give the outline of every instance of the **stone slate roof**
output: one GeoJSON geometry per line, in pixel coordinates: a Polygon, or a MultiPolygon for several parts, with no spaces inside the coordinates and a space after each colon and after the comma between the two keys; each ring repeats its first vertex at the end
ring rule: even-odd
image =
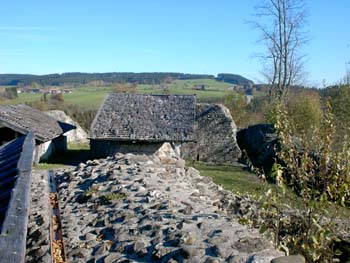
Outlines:
{"type": "Polygon", "coordinates": [[[29,133],[14,140],[0,147],[0,234],[0,248],[1,262],[25,262],[25,245],[28,226],[28,217],[30,205],[30,193],[32,169],[35,149],[35,140],[33,132],[29,133]]]}
{"type": "Polygon", "coordinates": [[[12,191],[15,186],[15,183],[19,173],[18,168],[18,163],[22,153],[24,143],[26,136],[22,136],[0,147],[0,234],[1,230],[11,196],[12,191]]]}
{"type": "Polygon", "coordinates": [[[24,136],[7,144],[1,147],[0,148],[0,170],[1,168],[0,177],[0,192],[1,190],[0,199],[0,234],[2,227],[3,221],[5,217],[12,190],[14,186],[14,183],[18,174],[17,169],[17,164],[20,157],[23,141],[24,143],[24,136]]]}
{"type": "Polygon", "coordinates": [[[129,141],[164,142],[164,141],[179,142],[194,141],[194,127],[196,99],[194,95],[148,95],[115,93],[107,95],[96,116],[92,124],[90,134],[91,139],[129,141]]]}
{"type": "Polygon", "coordinates": [[[25,105],[17,105],[15,106],[11,105],[9,106],[0,106],[0,124],[11,129],[16,131],[22,134],[26,134],[30,131],[34,131],[36,139],[42,142],[50,141],[51,140],[70,130],[75,129],[75,126],[62,122],[58,121],[46,114],[40,111],[25,105]]]}

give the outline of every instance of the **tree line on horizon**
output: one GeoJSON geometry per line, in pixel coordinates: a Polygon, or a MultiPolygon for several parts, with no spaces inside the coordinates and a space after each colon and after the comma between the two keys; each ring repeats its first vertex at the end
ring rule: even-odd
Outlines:
{"type": "Polygon", "coordinates": [[[177,80],[209,79],[221,81],[244,86],[249,86],[253,84],[252,81],[242,76],[235,74],[221,73],[216,76],[205,74],[196,74],[164,72],[143,73],[123,72],[101,73],[86,73],[74,72],[72,73],[54,74],[42,75],[20,74],[0,74],[0,85],[7,86],[30,86],[33,82],[43,86],[46,85],[56,86],[69,85],[82,85],[96,81],[102,81],[107,84],[122,83],[128,83],[145,84],[156,85],[162,83],[168,79],[177,80]]]}

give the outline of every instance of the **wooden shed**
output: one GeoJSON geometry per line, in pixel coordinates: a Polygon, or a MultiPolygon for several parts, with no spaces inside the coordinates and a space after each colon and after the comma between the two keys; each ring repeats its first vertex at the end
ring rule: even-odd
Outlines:
{"type": "Polygon", "coordinates": [[[194,128],[196,99],[194,95],[149,95],[117,93],[107,95],[98,112],[92,124],[90,134],[90,148],[94,156],[102,157],[113,155],[118,152],[125,153],[131,152],[151,154],[158,150],[164,142],[168,142],[176,144],[195,141],[194,128]]]}
{"type": "Polygon", "coordinates": [[[63,135],[67,132],[75,128],[75,126],[65,123],[56,120],[45,113],[25,105],[17,105],[15,106],[12,105],[8,106],[0,106],[0,146],[22,135],[27,134],[30,130],[35,132],[36,149],[35,154],[35,162],[46,160],[54,153],[61,153],[67,150],[67,146],[66,137],[63,135]]]}

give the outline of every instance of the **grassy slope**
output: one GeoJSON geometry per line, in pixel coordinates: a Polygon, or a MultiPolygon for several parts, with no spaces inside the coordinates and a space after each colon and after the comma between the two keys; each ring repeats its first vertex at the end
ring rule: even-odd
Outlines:
{"type": "MultiPolygon", "coordinates": [[[[211,177],[215,183],[221,186],[225,189],[241,195],[247,195],[254,199],[258,199],[264,196],[268,189],[272,188],[275,192],[278,188],[274,185],[270,185],[258,179],[256,175],[247,171],[246,171],[239,167],[220,165],[212,165],[201,163],[194,163],[193,167],[199,170],[201,175],[211,177]]],[[[303,210],[306,209],[302,199],[291,190],[287,190],[286,195],[283,200],[279,200],[279,203],[290,206],[290,207],[303,210]]],[[[330,204],[327,209],[332,214],[339,218],[350,218],[350,208],[341,207],[334,204],[330,204]]],[[[186,164],[191,166],[191,163],[186,164]]]]}
{"type": "Polygon", "coordinates": [[[262,193],[264,191],[264,187],[261,183],[259,179],[253,174],[238,167],[222,165],[212,165],[201,163],[194,163],[193,167],[200,171],[201,175],[211,177],[215,183],[223,187],[224,189],[232,191],[236,193],[240,193],[244,194],[251,195],[258,193],[262,193]]]}
{"type": "MultiPolygon", "coordinates": [[[[256,175],[240,167],[220,165],[212,165],[201,163],[195,163],[193,167],[199,170],[202,176],[207,176],[212,178],[215,183],[221,186],[225,189],[241,195],[247,195],[254,199],[258,199],[259,197],[263,196],[270,187],[275,187],[275,185],[269,185],[265,182],[261,181],[256,175]]],[[[298,208],[302,207],[301,199],[296,195],[292,192],[288,192],[286,200],[280,200],[286,204],[290,204],[294,207],[298,208]]]]}
{"type": "Polygon", "coordinates": [[[11,105],[22,104],[26,102],[33,102],[39,99],[40,99],[41,95],[42,94],[21,93],[23,94],[18,94],[18,98],[10,100],[2,100],[0,101],[0,105],[11,105]]]}
{"type": "MultiPolygon", "coordinates": [[[[207,79],[201,79],[197,80],[178,80],[173,82],[170,86],[170,94],[196,94],[198,99],[204,99],[209,98],[218,99],[223,98],[227,89],[230,85],[229,83],[219,82],[215,80],[207,79]],[[194,84],[205,84],[209,85],[208,90],[200,91],[202,90],[191,90],[194,84]]],[[[75,88],[71,94],[64,94],[64,98],[66,103],[76,104],[86,108],[98,108],[106,94],[114,91],[109,87],[78,87],[80,88],[75,88]]],[[[0,101],[0,105],[18,104],[28,102],[32,102],[38,100],[42,97],[42,94],[35,94],[21,93],[17,99],[11,100],[0,101]]],[[[162,94],[162,91],[159,85],[138,85],[137,92],[143,94],[162,94]]]]}
{"type": "MultiPolygon", "coordinates": [[[[231,84],[210,79],[197,79],[195,80],[178,80],[173,82],[169,87],[171,94],[196,94],[197,98],[201,99],[204,98],[223,98],[227,89],[231,84]],[[208,89],[203,91],[201,90],[193,90],[192,87],[197,84],[205,84],[209,85],[208,89]]],[[[139,85],[137,90],[141,93],[152,94],[160,94],[162,91],[158,85],[139,85]]]]}

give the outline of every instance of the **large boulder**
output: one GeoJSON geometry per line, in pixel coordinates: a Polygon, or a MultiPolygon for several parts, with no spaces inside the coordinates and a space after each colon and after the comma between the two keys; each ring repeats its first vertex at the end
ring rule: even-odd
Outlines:
{"type": "Polygon", "coordinates": [[[237,141],[239,146],[255,167],[261,168],[266,172],[264,173],[269,173],[274,162],[276,158],[276,150],[278,147],[277,135],[276,134],[273,125],[269,124],[259,124],[253,125],[245,129],[240,130],[237,134],[237,141]]]}
{"type": "Polygon", "coordinates": [[[195,132],[197,141],[194,143],[190,143],[184,144],[181,148],[181,154],[182,158],[192,160],[221,164],[228,163],[236,163],[241,156],[241,151],[236,141],[237,128],[228,109],[224,106],[220,104],[197,104],[196,113],[196,123],[195,132]]]}
{"type": "Polygon", "coordinates": [[[67,137],[67,142],[78,143],[84,143],[88,142],[87,136],[88,137],[87,133],[83,130],[79,124],[73,120],[67,115],[63,111],[57,110],[51,110],[53,111],[48,111],[47,114],[59,121],[71,124],[77,127],[76,128],[76,129],[70,131],[65,134],[67,137]]]}

